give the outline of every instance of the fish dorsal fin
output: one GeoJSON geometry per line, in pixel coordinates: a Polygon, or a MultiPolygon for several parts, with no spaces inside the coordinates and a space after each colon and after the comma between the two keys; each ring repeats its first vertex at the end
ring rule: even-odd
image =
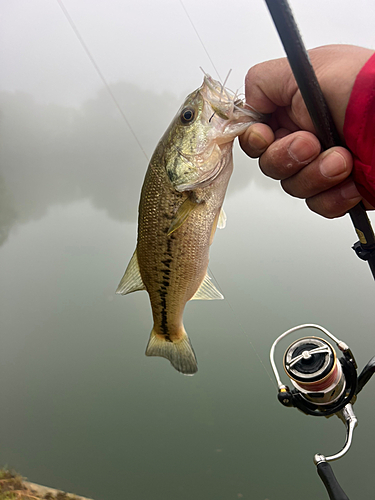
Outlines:
{"type": "Polygon", "coordinates": [[[186,221],[189,216],[200,204],[188,197],[181,205],[178,209],[172,222],[169,228],[168,236],[176,230],[186,221]]]}
{"type": "Polygon", "coordinates": [[[212,282],[208,274],[206,275],[197,291],[194,296],[189,300],[207,300],[224,299],[223,295],[219,292],[212,282]]]}
{"type": "Polygon", "coordinates": [[[217,227],[220,229],[222,229],[226,227],[227,216],[226,215],[223,208],[221,208],[218,220],[217,227]]]}
{"type": "Polygon", "coordinates": [[[146,289],[142,280],[140,273],[137,256],[137,250],[135,250],[132,257],[122,278],[120,282],[116,291],[117,294],[125,295],[133,292],[146,289]]]}

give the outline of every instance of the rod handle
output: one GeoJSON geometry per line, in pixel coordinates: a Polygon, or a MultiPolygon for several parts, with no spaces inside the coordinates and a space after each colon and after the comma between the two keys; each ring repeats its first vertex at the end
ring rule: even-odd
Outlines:
{"type": "Polygon", "coordinates": [[[317,464],[317,472],[324,484],[328,493],[330,500],[350,500],[342,489],[337,480],[329,463],[324,461],[317,464]]]}

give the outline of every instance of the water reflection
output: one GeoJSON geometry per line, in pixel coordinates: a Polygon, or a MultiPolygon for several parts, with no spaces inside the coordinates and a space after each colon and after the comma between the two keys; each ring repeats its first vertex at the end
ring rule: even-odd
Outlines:
{"type": "MultiPolygon", "coordinates": [[[[267,375],[269,349],[275,337],[291,326],[308,321],[320,323],[351,344],[361,368],[374,353],[372,281],[368,271],[345,246],[348,227],[316,217],[300,208],[303,203],[278,194],[271,196],[253,185],[227,200],[228,226],[216,234],[209,264],[227,300],[221,301],[193,301],[186,307],[185,322],[197,354],[200,370],[194,377],[184,377],[175,371],[166,360],[143,356],[152,324],[148,295],[143,291],[122,298],[113,294],[135,243],[135,224],[117,222],[87,200],[50,208],[47,215],[14,231],[0,250],[4,270],[0,284],[1,319],[0,388],[1,462],[17,468],[34,481],[82,494],[97,500],[142,499],[163,500],[228,500],[237,498],[266,500],[316,500],[325,496],[311,458],[317,452],[333,453],[342,446],[344,429],[338,419],[313,419],[293,409],[282,408],[276,397],[276,389],[267,375]],[[329,256],[322,242],[330,240],[335,235],[329,256]]],[[[367,385],[355,408],[360,423],[351,452],[333,467],[350,498],[371,498],[372,439],[374,383],[367,385]]]]}
{"type": "MultiPolygon", "coordinates": [[[[148,162],[111,99],[106,88],[102,88],[95,98],[88,100],[79,108],[39,104],[29,94],[18,92],[0,92],[1,125],[0,134],[0,158],[2,173],[0,181],[1,200],[0,243],[5,241],[10,229],[16,222],[23,223],[41,218],[52,204],[65,204],[82,199],[89,199],[94,207],[104,210],[113,220],[132,221],[136,219],[140,189],[148,162]]],[[[148,157],[150,157],[157,143],[186,95],[177,96],[167,92],[160,94],[143,90],[135,85],[121,82],[110,86],[148,157]]],[[[254,168],[248,168],[252,162],[241,151],[236,160],[236,172],[231,181],[229,194],[246,186],[254,176],[254,168]]],[[[272,182],[264,180],[264,186],[274,186],[272,182]]]]}
{"type": "Polygon", "coordinates": [[[5,242],[8,237],[11,228],[15,223],[17,219],[17,214],[12,196],[6,184],[2,175],[0,175],[0,246],[5,242]]]}

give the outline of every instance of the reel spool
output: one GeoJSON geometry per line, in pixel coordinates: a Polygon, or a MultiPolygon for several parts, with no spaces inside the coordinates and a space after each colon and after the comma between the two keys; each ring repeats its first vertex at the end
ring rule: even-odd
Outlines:
{"type": "Polygon", "coordinates": [[[335,403],[340,399],[344,392],[346,386],[346,382],[341,364],[337,359],[336,353],[332,346],[326,341],[317,337],[306,337],[296,341],[289,346],[284,355],[283,362],[284,369],[295,389],[308,401],[320,406],[335,403]]]}
{"type": "Polygon", "coordinates": [[[346,426],[346,437],[344,445],[340,451],[330,456],[319,454],[314,455],[314,462],[317,467],[317,471],[325,486],[331,500],[349,500],[337,481],[329,463],[344,456],[351,446],[354,430],[357,425],[357,419],[353,411],[352,405],[355,401],[358,394],[375,372],[375,356],[371,359],[357,378],[357,366],[353,355],[349,347],[324,328],[315,324],[305,324],[290,329],[278,337],[273,344],[270,351],[270,361],[278,386],[278,399],[284,406],[295,407],[308,415],[323,416],[328,417],[333,414],[337,415],[346,426]],[[292,333],[306,328],[319,330],[332,340],[343,354],[341,358],[337,358],[336,351],[328,341],[314,336],[301,338],[289,345],[283,357],[283,363],[284,369],[293,386],[291,390],[281,381],[274,358],[276,346],[283,338],[292,333]]]}
{"type": "Polygon", "coordinates": [[[355,395],[357,386],[357,366],[353,355],[349,347],[321,326],[313,324],[306,324],[292,328],[278,337],[272,346],[270,354],[271,364],[279,387],[278,399],[285,406],[293,406],[310,415],[321,416],[328,416],[336,413],[349,403],[355,395]],[[333,340],[344,356],[339,359],[337,358],[336,351],[328,341],[314,336],[301,338],[291,344],[287,349],[283,358],[284,369],[290,380],[293,387],[292,390],[281,382],[274,358],[275,349],[280,340],[293,332],[307,328],[318,329],[333,340]]]}

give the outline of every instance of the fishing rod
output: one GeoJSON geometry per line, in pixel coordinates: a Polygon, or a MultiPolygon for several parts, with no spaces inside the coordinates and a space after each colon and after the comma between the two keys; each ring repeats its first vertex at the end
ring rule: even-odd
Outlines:
{"type": "Polygon", "coordinates": [[[283,406],[290,407],[295,407],[307,415],[329,417],[336,414],[346,426],[346,438],[343,448],[338,452],[329,456],[317,453],[314,457],[314,462],[317,467],[317,471],[325,486],[331,500],[349,500],[339,484],[329,463],[339,459],[347,453],[351,445],[354,431],[358,422],[353,410],[353,406],[359,393],[370,379],[375,371],[375,355],[357,377],[357,366],[353,353],[347,344],[319,325],[313,324],[304,324],[289,329],[278,337],[273,344],[270,351],[270,361],[278,386],[278,399],[283,406]],[[301,338],[293,342],[286,350],[283,357],[283,364],[285,372],[289,378],[293,388],[291,390],[281,380],[275,361],[275,350],[280,341],[289,335],[304,329],[317,329],[334,342],[343,355],[339,360],[335,350],[330,343],[322,338],[313,336],[301,338]]]}
{"type": "MultiPolygon", "coordinates": [[[[350,348],[320,325],[307,324],[295,327],[285,332],[277,338],[271,348],[270,355],[271,364],[278,386],[278,399],[284,406],[297,408],[308,415],[329,417],[336,414],[346,426],[346,437],[344,447],[337,453],[330,456],[315,454],[314,461],[319,475],[331,500],[349,500],[339,484],[329,463],[342,457],[348,452],[352,442],[354,430],[358,422],[353,410],[353,406],[359,393],[370,379],[375,370],[375,358],[374,356],[357,377],[357,364],[350,348]],[[293,389],[283,384],[278,373],[274,357],[277,344],[286,336],[305,328],[313,328],[318,329],[331,339],[343,354],[339,361],[334,349],[327,341],[317,337],[310,337],[299,339],[288,347],[283,358],[284,369],[291,382],[293,389]]],[[[293,73],[323,149],[325,150],[337,145],[343,145],[338,133],[287,0],[265,0],[284,48],[293,73]]],[[[363,204],[361,203],[348,211],[359,240],[353,247],[357,255],[363,260],[368,261],[372,274],[375,280],[375,237],[363,204]]]]}
{"type": "MultiPolygon", "coordinates": [[[[290,65],[300,91],[315,128],[318,137],[324,150],[339,145],[345,146],[341,140],[314,71],[293,15],[287,0],[265,0],[283,45],[290,65]]],[[[348,211],[359,240],[352,246],[358,257],[368,262],[372,274],[375,280],[375,237],[363,203],[361,202],[348,211]]]]}

